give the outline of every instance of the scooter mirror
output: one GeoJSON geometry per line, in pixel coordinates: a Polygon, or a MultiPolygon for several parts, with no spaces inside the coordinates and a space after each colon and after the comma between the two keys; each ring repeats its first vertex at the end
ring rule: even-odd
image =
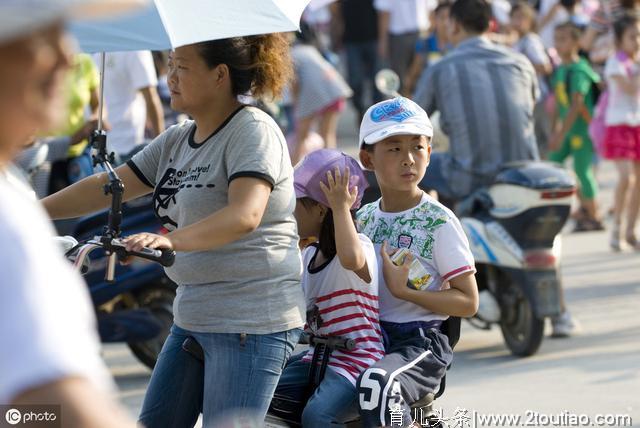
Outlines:
{"type": "Polygon", "coordinates": [[[400,79],[397,73],[390,69],[382,69],[376,73],[375,80],[375,84],[377,89],[383,94],[392,97],[396,97],[400,96],[399,92],[400,86],[400,79]]]}

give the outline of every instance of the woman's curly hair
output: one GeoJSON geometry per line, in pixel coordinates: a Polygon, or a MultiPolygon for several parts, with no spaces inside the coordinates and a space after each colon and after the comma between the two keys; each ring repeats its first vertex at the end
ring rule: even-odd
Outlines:
{"type": "Polygon", "coordinates": [[[199,43],[196,46],[200,54],[208,66],[212,68],[220,64],[225,64],[229,67],[233,94],[237,96],[248,94],[258,98],[277,98],[293,76],[293,67],[290,55],[290,44],[284,33],[271,33],[261,35],[230,38],[199,43]]]}

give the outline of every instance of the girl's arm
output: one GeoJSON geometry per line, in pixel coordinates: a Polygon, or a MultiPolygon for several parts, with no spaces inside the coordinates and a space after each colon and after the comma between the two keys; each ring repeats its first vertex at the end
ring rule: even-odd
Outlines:
{"type": "Polygon", "coordinates": [[[552,72],[552,67],[550,62],[544,62],[546,63],[533,64],[533,66],[539,76],[547,76],[551,74],[552,72]]]}
{"type": "Polygon", "coordinates": [[[559,114],[557,102],[554,102],[552,110],[549,115],[549,118],[551,126],[551,135],[548,144],[548,148],[550,151],[554,151],[558,149],[561,141],[556,141],[555,137],[559,128],[559,114]]]}
{"type": "Polygon", "coordinates": [[[130,236],[124,239],[128,250],[139,251],[142,247],[159,248],[171,248],[177,251],[205,251],[214,249],[235,241],[254,231],[260,224],[266,208],[271,191],[271,185],[260,178],[242,177],[234,180],[229,184],[228,199],[228,205],[196,223],[176,230],[166,235],[159,235],[148,233],[143,233],[130,236]]]}
{"type": "Polygon", "coordinates": [[[582,116],[585,122],[590,123],[591,119],[591,115],[588,110],[585,104],[584,94],[579,93],[574,93],[572,96],[572,102],[568,113],[563,123],[563,126],[561,130],[562,135],[565,137],[579,116],[582,116]]]}
{"type": "Polygon", "coordinates": [[[624,93],[632,96],[636,96],[640,90],[640,80],[638,76],[628,77],[620,75],[613,75],[609,76],[624,93]]]}
{"type": "Polygon", "coordinates": [[[339,168],[336,168],[333,176],[329,170],[327,177],[328,187],[321,182],[320,186],[326,197],[329,203],[333,213],[334,223],[334,230],[336,245],[337,255],[341,264],[345,269],[353,271],[362,279],[368,283],[371,281],[367,261],[351,215],[350,209],[357,198],[358,190],[356,186],[349,190],[349,186],[350,170],[346,168],[344,176],[340,173],[339,168]]]}
{"type": "Polygon", "coordinates": [[[572,102],[569,111],[560,126],[556,118],[556,129],[560,127],[552,137],[549,146],[550,150],[555,150],[559,149],[562,142],[566,137],[580,114],[588,124],[591,120],[591,116],[584,103],[584,96],[579,93],[574,93],[572,96],[572,102]]]}
{"type": "MultiPolygon", "coordinates": [[[[110,206],[112,197],[104,194],[103,187],[110,182],[107,173],[99,173],[84,179],[54,194],[42,199],[42,204],[52,219],[72,218],[93,213],[110,206]]],[[[128,165],[123,165],[115,169],[125,188],[123,198],[125,202],[146,194],[150,193],[153,189],[142,182],[135,174],[128,165]]]]}
{"type": "Polygon", "coordinates": [[[445,290],[437,291],[427,291],[411,289],[407,285],[410,264],[413,259],[411,252],[406,256],[403,265],[396,266],[391,260],[387,251],[387,245],[386,240],[380,251],[383,262],[383,274],[387,287],[394,297],[414,303],[432,312],[451,316],[470,317],[476,313],[478,308],[478,291],[474,274],[470,272],[460,275],[449,280],[450,288],[445,290]]]}

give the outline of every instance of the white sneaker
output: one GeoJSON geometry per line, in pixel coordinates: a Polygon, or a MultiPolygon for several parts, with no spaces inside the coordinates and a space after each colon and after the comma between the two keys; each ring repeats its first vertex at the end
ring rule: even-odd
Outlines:
{"type": "Polygon", "coordinates": [[[491,323],[496,323],[500,321],[501,315],[501,311],[498,302],[489,290],[486,289],[479,292],[479,303],[478,310],[476,314],[476,317],[484,321],[491,323]]]}
{"type": "Polygon", "coordinates": [[[573,319],[571,315],[567,310],[557,317],[552,318],[552,332],[551,337],[558,338],[566,338],[576,334],[580,331],[580,326],[577,320],[573,319]]]}

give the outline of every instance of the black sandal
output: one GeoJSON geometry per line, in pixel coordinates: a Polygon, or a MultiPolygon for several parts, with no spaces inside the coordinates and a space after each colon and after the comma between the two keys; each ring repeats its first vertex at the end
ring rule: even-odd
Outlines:
{"type": "Polygon", "coordinates": [[[603,223],[599,220],[594,219],[590,219],[582,219],[577,221],[575,227],[573,231],[575,232],[579,232],[600,231],[605,230],[603,223]]]}

